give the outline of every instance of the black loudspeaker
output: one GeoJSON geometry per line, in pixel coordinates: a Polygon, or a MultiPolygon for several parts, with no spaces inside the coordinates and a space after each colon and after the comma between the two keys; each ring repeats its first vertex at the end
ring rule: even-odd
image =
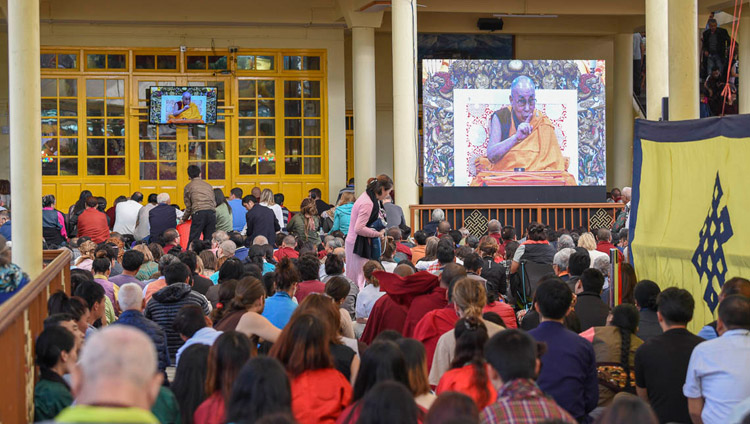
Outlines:
{"type": "Polygon", "coordinates": [[[479,30],[486,31],[496,31],[502,30],[503,26],[503,20],[500,18],[480,18],[477,22],[477,26],[479,30]]]}

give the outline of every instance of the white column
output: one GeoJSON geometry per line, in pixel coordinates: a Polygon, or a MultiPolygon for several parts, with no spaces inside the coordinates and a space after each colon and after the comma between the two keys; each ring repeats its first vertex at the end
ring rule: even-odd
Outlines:
{"type": "Polygon", "coordinates": [[[11,178],[12,234],[12,260],[33,278],[40,275],[42,268],[41,164],[40,153],[41,140],[40,79],[40,65],[39,2],[35,0],[8,0],[8,25],[9,103],[11,178]]]}
{"type": "Polygon", "coordinates": [[[394,147],[394,172],[393,176],[396,202],[404,210],[405,216],[411,217],[408,206],[419,203],[418,178],[418,141],[417,118],[416,33],[417,29],[416,0],[392,0],[392,43],[393,65],[393,91],[394,135],[393,139],[394,147]]]}
{"type": "Polygon", "coordinates": [[[698,43],[697,0],[669,0],[668,13],[668,50],[670,54],[668,58],[669,68],[669,121],[693,119],[699,119],[699,76],[698,43]]]}
{"type": "Polygon", "coordinates": [[[355,184],[357,193],[363,192],[368,179],[375,176],[376,162],[376,106],[375,71],[374,27],[352,27],[352,54],[354,134],[354,156],[355,184]]]}
{"type": "Polygon", "coordinates": [[[668,0],[646,0],[646,74],[647,96],[647,119],[652,120],[658,120],[662,117],[661,105],[663,97],[668,97],[669,92],[668,41],[668,0]]]}
{"type": "MultiPolygon", "coordinates": [[[[738,46],[736,47],[738,50],[740,65],[746,64],[745,69],[750,69],[750,18],[746,15],[745,19],[740,19],[740,25],[738,37],[738,46]]],[[[750,89],[743,89],[738,90],[739,112],[742,114],[746,114],[750,113],[750,89]]],[[[750,4],[745,3],[742,8],[747,11],[750,10],[750,4]]]]}
{"type": "Polygon", "coordinates": [[[613,181],[607,185],[621,187],[631,185],[633,152],[634,111],[633,106],[633,33],[627,34],[616,34],[614,40],[614,112],[614,138],[611,151],[607,155],[610,160],[608,166],[613,169],[613,181]]]}

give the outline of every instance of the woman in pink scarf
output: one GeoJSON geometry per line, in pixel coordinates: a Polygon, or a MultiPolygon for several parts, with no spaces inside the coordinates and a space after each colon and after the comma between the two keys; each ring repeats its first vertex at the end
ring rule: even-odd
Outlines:
{"type": "Polygon", "coordinates": [[[352,208],[350,225],[346,240],[346,276],[357,283],[361,290],[365,284],[365,278],[363,272],[363,267],[366,262],[372,259],[378,260],[378,258],[372,258],[372,239],[384,236],[384,230],[378,231],[368,227],[383,216],[382,205],[382,199],[388,195],[393,187],[393,181],[389,176],[382,174],[375,178],[369,180],[365,192],[360,195],[352,208]]]}

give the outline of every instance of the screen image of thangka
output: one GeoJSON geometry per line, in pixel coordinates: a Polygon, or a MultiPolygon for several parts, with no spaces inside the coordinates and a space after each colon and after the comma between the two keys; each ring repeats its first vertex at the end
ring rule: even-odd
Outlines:
{"type": "Polygon", "coordinates": [[[182,95],[182,100],[175,102],[171,113],[168,117],[168,122],[173,123],[205,123],[202,117],[198,106],[192,102],[192,98],[191,93],[186,91],[182,95]]]}
{"type": "Polygon", "coordinates": [[[514,172],[508,178],[532,181],[539,183],[545,180],[561,185],[576,185],[576,180],[568,171],[568,159],[564,157],[556,136],[555,128],[549,118],[541,111],[536,109],[536,88],[534,83],[528,76],[517,76],[511,84],[510,105],[495,111],[490,117],[490,132],[486,155],[475,159],[477,175],[472,185],[481,185],[480,180],[492,176],[487,173],[502,172],[514,172]]]}

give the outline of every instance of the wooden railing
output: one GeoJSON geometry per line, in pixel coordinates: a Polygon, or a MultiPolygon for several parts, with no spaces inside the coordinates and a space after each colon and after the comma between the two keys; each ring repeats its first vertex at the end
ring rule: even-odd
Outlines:
{"type": "Polygon", "coordinates": [[[539,222],[549,226],[556,230],[567,229],[582,229],[601,228],[600,221],[614,221],[618,212],[625,207],[621,203],[571,203],[569,204],[454,204],[410,205],[411,222],[414,231],[423,228],[425,224],[431,220],[431,214],[434,209],[441,208],[445,213],[445,219],[451,224],[451,228],[456,229],[465,227],[473,233],[472,228],[483,224],[486,232],[486,222],[492,219],[497,219],[501,224],[515,227],[517,234],[520,238],[529,222],[539,222]]]}
{"type": "Polygon", "coordinates": [[[45,267],[41,274],[0,306],[0,386],[4,394],[0,407],[0,423],[7,424],[32,422],[33,418],[33,394],[36,370],[34,363],[34,341],[43,329],[43,322],[47,315],[47,299],[59,289],[70,294],[70,250],[44,251],[45,267]]]}

